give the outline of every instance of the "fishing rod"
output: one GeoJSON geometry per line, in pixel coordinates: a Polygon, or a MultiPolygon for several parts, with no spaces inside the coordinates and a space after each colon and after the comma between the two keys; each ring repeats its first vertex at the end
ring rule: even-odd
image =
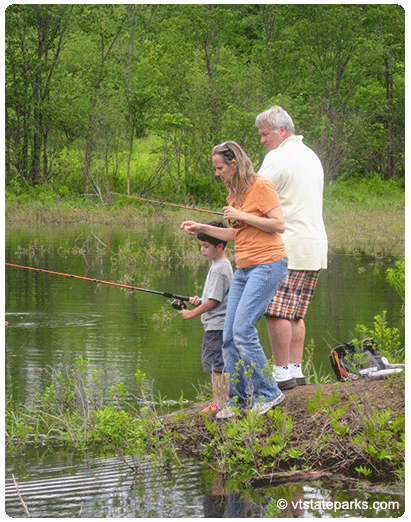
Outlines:
{"type": "Polygon", "coordinates": [[[159,204],[167,206],[175,207],[183,209],[191,210],[201,212],[209,213],[219,215],[225,215],[221,212],[215,211],[182,205],[174,203],[165,202],[157,200],[150,199],[142,196],[135,196],[122,194],[114,192],[108,193],[113,195],[132,198],[142,200],[147,202],[159,204]]]}
{"type": "Polygon", "coordinates": [[[15,264],[5,262],[5,265],[30,270],[68,277],[114,286],[128,289],[137,291],[141,291],[154,294],[161,295],[166,298],[175,299],[172,303],[173,308],[180,310],[188,308],[185,301],[189,301],[191,298],[187,296],[183,296],[167,292],[163,292],[142,288],[137,287],[130,285],[119,283],[112,282],[81,276],[69,274],[43,269],[15,264]]]}

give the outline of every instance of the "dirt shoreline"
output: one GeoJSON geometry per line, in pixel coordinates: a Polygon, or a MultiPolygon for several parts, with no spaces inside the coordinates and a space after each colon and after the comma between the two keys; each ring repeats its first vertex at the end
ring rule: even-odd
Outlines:
{"type": "MultiPolygon", "coordinates": [[[[299,458],[275,463],[268,478],[274,482],[280,478],[284,482],[284,473],[292,477],[292,469],[300,474],[305,468],[308,476],[318,477],[320,473],[332,473],[349,478],[357,477],[356,467],[367,466],[374,471],[368,479],[375,482],[397,483],[398,477],[395,472],[401,465],[404,455],[401,455],[401,461],[395,464],[388,459],[380,461],[369,457],[353,440],[356,434],[364,433],[366,422],[374,423],[375,416],[380,413],[390,411],[388,427],[400,412],[405,417],[405,373],[382,380],[360,379],[356,381],[334,382],[301,386],[284,392],[286,399],[280,407],[284,409],[292,420],[293,426],[287,444],[288,448],[304,448],[304,454],[299,458]],[[347,407],[338,421],[347,428],[346,433],[337,433],[330,412],[347,407]]],[[[174,432],[177,446],[186,455],[199,457],[212,438],[201,411],[208,403],[201,403],[161,417],[162,430],[174,432]]],[[[268,426],[268,435],[274,432],[274,428],[268,426]]],[[[394,438],[402,436],[398,433],[393,435],[394,438]]],[[[230,421],[215,421],[220,423],[230,421]]]]}

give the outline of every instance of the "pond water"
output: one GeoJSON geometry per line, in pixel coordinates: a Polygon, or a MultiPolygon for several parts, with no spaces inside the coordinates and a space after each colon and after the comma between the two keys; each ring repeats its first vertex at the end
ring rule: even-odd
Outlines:
{"type": "MultiPolygon", "coordinates": [[[[184,322],[164,296],[56,275],[5,266],[5,382],[8,396],[11,389],[24,401],[28,401],[51,384],[48,367],[59,368],[70,366],[81,356],[89,360],[92,367],[100,371],[105,391],[122,381],[132,395],[137,394],[135,374],[139,369],[145,373],[147,386],[168,405],[178,401],[196,402],[198,391],[210,378],[202,372],[200,355],[203,330],[200,319],[184,322]]],[[[84,455],[77,460],[71,455],[46,449],[43,453],[34,452],[23,459],[6,459],[6,511],[11,516],[24,516],[12,479],[14,473],[23,497],[30,500],[34,516],[101,517],[204,517],[209,509],[218,509],[226,515],[239,504],[245,509],[256,509],[254,516],[262,516],[256,505],[266,505],[268,501],[251,500],[246,504],[234,494],[212,496],[216,478],[211,480],[198,462],[186,461],[184,471],[162,472],[152,469],[149,461],[141,462],[138,475],[115,459],[84,455]]],[[[189,295],[200,294],[208,267],[198,252],[195,238],[182,237],[177,221],[151,227],[79,227],[8,227],[5,240],[5,262],[108,281],[125,283],[158,291],[189,295]]],[[[319,375],[332,374],[329,358],[330,349],[353,338],[358,324],[373,327],[373,317],[386,309],[389,324],[402,329],[402,302],[386,280],[386,267],[392,266],[388,260],[375,261],[364,255],[354,257],[340,252],[329,252],[329,269],[322,271],[313,301],[306,316],[307,343],[312,339],[315,345],[314,364],[319,375]]],[[[327,494],[307,485],[298,485],[300,498],[327,494]]],[[[270,351],[266,327],[263,319],[258,325],[261,341],[269,357],[270,351]]]]}
{"type": "Polygon", "coordinates": [[[167,471],[158,468],[148,458],[140,460],[136,471],[131,471],[127,464],[114,457],[103,458],[84,454],[76,456],[68,452],[44,450],[33,454],[29,453],[20,461],[11,463],[6,467],[5,500],[6,513],[11,517],[20,518],[29,513],[32,518],[235,518],[258,518],[266,516],[285,518],[339,517],[372,517],[376,518],[399,517],[404,513],[405,501],[402,495],[385,488],[381,492],[377,489],[366,492],[356,482],[349,488],[336,484],[307,483],[261,488],[250,488],[240,491],[230,490],[230,485],[199,462],[189,459],[184,459],[167,471]],[[21,498],[25,504],[27,512],[23,509],[21,498]]]}

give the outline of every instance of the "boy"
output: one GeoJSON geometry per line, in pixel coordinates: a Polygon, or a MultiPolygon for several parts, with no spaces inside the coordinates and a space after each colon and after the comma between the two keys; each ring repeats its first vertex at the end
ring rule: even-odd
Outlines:
{"type": "MultiPolygon", "coordinates": [[[[179,312],[183,319],[190,319],[200,315],[205,331],[202,348],[202,359],[203,371],[211,373],[213,393],[213,403],[203,410],[203,413],[217,414],[228,400],[228,379],[224,371],[224,364],[222,354],[224,323],[229,289],[233,276],[231,264],[224,251],[227,243],[221,240],[199,232],[197,237],[201,246],[201,252],[204,257],[212,262],[206,278],[201,298],[195,296],[188,302],[195,308],[191,310],[184,309],[179,312]]],[[[209,225],[225,228],[224,222],[219,221],[211,221],[209,225]]]]}

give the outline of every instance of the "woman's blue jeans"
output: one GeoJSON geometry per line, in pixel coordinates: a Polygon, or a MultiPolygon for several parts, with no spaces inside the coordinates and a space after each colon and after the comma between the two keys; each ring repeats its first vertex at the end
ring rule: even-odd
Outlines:
{"type": "Polygon", "coordinates": [[[270,377],[272,372],[267,376],[262,373],[263,368],[268,366],[268,362],[258,337],[258,333],[255,324],[263,315],[271,299],[285,280],[287,273],[288,258],[286,257],[278,261],[268,264],[258,265],[236,270],[230,288],[223,337],[223,355],[225,366],[225,370],[229,375],[229,392],[230,404],[233,404],[233,399],[237,396],[236,405],[243,407],[250,406],[259,402],[269,402],[277,397],[281,392],[274,380],[270,377]]]}

